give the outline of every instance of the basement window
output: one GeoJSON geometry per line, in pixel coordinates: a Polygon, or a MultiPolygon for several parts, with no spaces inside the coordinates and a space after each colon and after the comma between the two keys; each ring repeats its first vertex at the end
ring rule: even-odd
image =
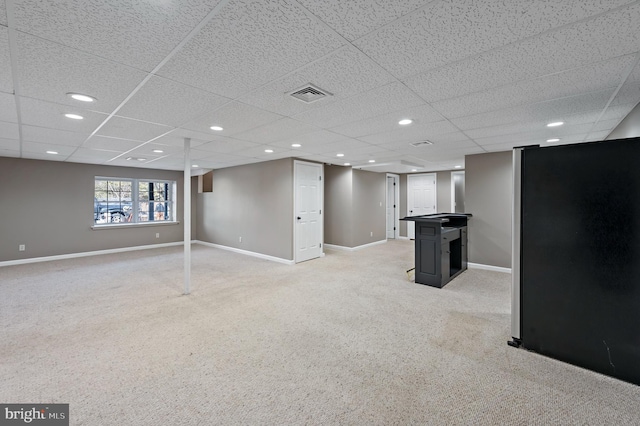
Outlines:
{"type": "Polygon", "coordinates": [[[175,222],[175,207],[176,181],[138,179],[95,177],[93,220],[95,225],[103,226],[110,226],[115,224],[142,223],[148,224],[164,222],[175,222]]]}

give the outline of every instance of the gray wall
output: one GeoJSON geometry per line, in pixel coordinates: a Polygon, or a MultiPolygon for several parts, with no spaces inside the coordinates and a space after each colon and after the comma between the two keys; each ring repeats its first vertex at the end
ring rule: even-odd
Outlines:
{"type": "Polygon", "coordinates": [[[176,225],[162,225],[114,229],[92,230],[93,214],[94,180],[95,176],[159,179],[176,180],[178,185],[177,219],[183,223],[182,173],[171,171],[22,159],[0,157],[0,209],[2,213],[0,223],[0,261],[5,261],[138,246],[183,241],[183,224],[176,225]],[[26,252],[17,251],[20,244],[26,244],[26,252]],[[154,238],[158,231],[161,238],[154,238]]]}
{"type": "Polygon", "coordinates": [[[386,240],[386,196],[385,192],[386,182],[386,173],[380,173],[358,170],[353,170],[352,237],[352,247],[356,247],[377,241],[386,240]]]}
{"type": "Polygon", "coordinates": [[[386,174],[359,170],[354,170],[349,167],[333,166],[325,166],[325,216],[324,221],[325,243],[351,248],[386,239],[386,223],[385,196],[386,174]]]}
{"type": "Polygon", "coordinates": [[[465,157],[465,204],[467,212],[473,214],[469,224],[468,236],[469,244],[469,262],[508,268],[511,268],[511,222],[512,200],[512,151],[472,155],[465,157]]]}
{"type": "Polygon", "coordinates": [[[289,260],[293,260],[293,159],[285,159],[214,170],[212,174],[212,192],[197,194],[197,239],[203,241],[289,260]]]}
{"type": "Polygon", "coordinates": [[[638,104],[622,121],[609,135],[606,139],[608,140],[615,139],[619,139],[636,137],[640,137],[640,104],[638,104]]]}
{"type": "Polygon", "coordinates": [[[326,165],[324,169],[325,184],[324,185],[324,207],[325,211],[324,220],[324,238],[325,244],[331,244],[346,247],[353,247],[352,231],[352,202],[353,196],[352,169],[349,167],[330,165],[326,165]]]}

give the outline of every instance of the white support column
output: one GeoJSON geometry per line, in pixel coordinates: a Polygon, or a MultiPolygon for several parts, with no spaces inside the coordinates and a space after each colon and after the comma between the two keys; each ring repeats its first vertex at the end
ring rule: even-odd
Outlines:
{"type": "Polygon", "coordinates": [[[184,295],[190,294],[191,250],[191,171],[190,148],[190,138],[184,138],[184,205],[183,212],[184,216],[183,220],[184,226],[184,295]]]}

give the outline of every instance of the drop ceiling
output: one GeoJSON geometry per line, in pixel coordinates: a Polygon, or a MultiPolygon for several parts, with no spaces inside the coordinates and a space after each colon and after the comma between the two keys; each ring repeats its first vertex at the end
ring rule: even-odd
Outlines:
{"type": "Polygon", "coordinates": [[[614,0],[513,1],[495,0],[322,1],[312,0],[251,1],[247,0],[103,0],[0,0],[0,156],[175,170],[184,168],[184,139],[190,137],[192,161],[201,171],[290,157],[386,172],[451,170],[464,165],[464,155],[508,150],[518,145],[547,144],[552,137],[566,143],[603,140],[640,101],[640,1],[614,0]],[[289,94],[310,84],[328,93],[314,103],[297,100],[289,94]],[[96,97],[94,103],[83,103],[69,98],[71,91],[96,97]],[[547,122],[564,121],[563,127],[547,128],[547,122]],[[81,114],[82,120],[67,119],[65,113],[81,114]],[[398,125],[400,119],[412,119],[411,125],[398,125]]]}

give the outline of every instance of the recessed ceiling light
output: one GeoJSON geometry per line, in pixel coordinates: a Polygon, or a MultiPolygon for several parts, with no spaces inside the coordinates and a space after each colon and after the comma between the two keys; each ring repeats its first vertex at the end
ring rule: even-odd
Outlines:
{"type": "Polygon", "coordinates": [[[192,168],[195,168],[200,167],[196,164],[192,165],[192,168]]]}
{"type": "Polygon", "coordinates": [[[68,96],[75,100],[77,100],[83,102],[95,102],[96,98],[87,95],[76,93],[67,93],[68,96]]]}
{"type": "Polygon", "coordinates": [[[349,166],[352,164],[348,163],[344,163],[344,166],[349,166]]]}
{"type": "Polygon", "coordinates": [[[158,149],[153,150],[154,153],[162,153],[165,151],[158,149]]]}
{"type": "Polygon", "coordinates": [[[301,147],[301,144],[295,143],[291,145],[292,147],[297,148],[301,147]]]}
{"type": "Polygon", "coordinates": [[[46,151],[47,154],[56,155],[59,153],[56,151],[48,150],[50,151],[46,151]]]}
{"type": "Polygon", "coordinates": [[[546,140],[546,142],[550,143],[554,142],[558,142],[561,140],[558,138],[554,138],[546,140]]]}
{"type": "Polygon", "coordinates": [[[271,149],[265,149],[265,153],[272,153],[275,152],[271,149]]]}
{"type": "Polygon", "coordinates": [[[146,161],[146,158],[137,158],[137,161],[143,162],[141,161],[146,161]]]}
{"type": "Polygon", "coordinates": [[[64,116],[71,119],[80,120],[84,118],[85,117],[76,114],[66,113],[68,114],[64,114],[64,116]]]}
{"type": "Polygon", "coordinates": [[[367,162],[371,163],[375,163],[375,160],[372,159],[367,162]]]}
{"type": "Polygon", "coordinates": [[[211,125],[210,129],[216,131],[222,131],[223,129],[222,127],[218,126],[214,126],[216,125],[212,126],[211,125]]]}
{"type": "Polygon", "coordinates": [[[339,153],[335,155],[338,157],[344,157],[344,154],[343,153],[339,153]]]}
{"type": "Polygon", "coordinates": [[[561,121],[557,121],[559,122],[555,122],[549,123],[545,126],[550,127],[555,127],[560,126],[564,124],[565,123],[561,121]]]}
{"type": "Polygon", "coordinates": [[[418,170],[416,169],[411,169],[412,172],[416,172],[418,170]]]}
{"type": "Polygon", "coordinates": [[[407,125],[412,123],[412,120],[410,119],[403,119],[399,121],[398,124],[403,125],[407,125]]]}
{"type": "Polygon", "coordinates": [[[463,167],[460,165],[456,165],[455,164],[454,168],[458,169],[463,167]]]}

